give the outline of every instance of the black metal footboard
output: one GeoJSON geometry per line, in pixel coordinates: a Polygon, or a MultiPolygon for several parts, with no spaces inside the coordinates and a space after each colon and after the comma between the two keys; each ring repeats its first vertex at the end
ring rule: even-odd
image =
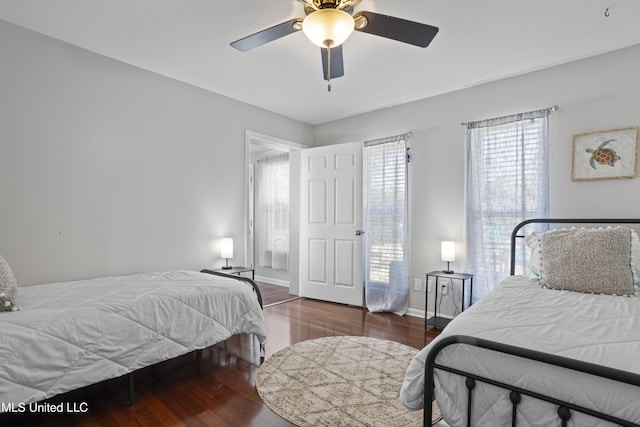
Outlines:
{"type": "Polygon", "coordinates": [[[464,377],[468,393],[467,398],[467,426],[471,427],[474,395],[474,389],[478,381],[495,386],[505,390],[509,395],[512,405],[512,426],[516,426],[516,419],[517,409],[523,395],[544,401],[557,406],[557,414],[562,426],[567,426],[573,411],[578,412],[622,426],[640,426],[640,420],[625,420],[572,403],[501,382],[493,379],[470,373],[451,367],[440,364],[435,361],[440,351],[451,345],[458,344],[468,345],[564,368],[574,371],[588,374],[635,386],[640,387],[640,375],[568,358],[468,336],[455,335],[446,337],[435,343],[429,352],[425,363],[424,408],[424,426],[429,426],[432,414],[432,407],[429,403],[434,400],[434,371],[438,369],[464,377]]]}

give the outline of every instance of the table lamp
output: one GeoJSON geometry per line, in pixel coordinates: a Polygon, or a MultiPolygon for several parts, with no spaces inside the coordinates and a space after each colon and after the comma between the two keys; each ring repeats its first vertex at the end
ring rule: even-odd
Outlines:
{"type": "Polygon", "coordinates": [[[447,266],[446,270],[442,270],[443,273],[449,274],[453,274],[455,272],[450,269],[449,263],[455,260],[455,241],[442,241],[441,246],[441,257],[442,261],[447,262],[447,266]]]}
{"type": "Polygon", "coordinates": [[[222,238],[221,241],[221,258],[226,259],[226,264],[221,269],[230,269],[233,267],[229,265],[229,259],[233,257],[233,238],[222,238]]]}

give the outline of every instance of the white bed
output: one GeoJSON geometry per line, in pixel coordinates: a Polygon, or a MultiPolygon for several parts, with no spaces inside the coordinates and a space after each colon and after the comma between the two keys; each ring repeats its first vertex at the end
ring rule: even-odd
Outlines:
{"type": "MultiPolygon", "coordinates": [[[[401,402],[412,411],[423,407],[425,361],[432,350],[437,364],[520,388],[626,421],[631,425],[640,425],[640,387],[567,369],[466,344],[452,344],[435,353],[435,348],[460,336],[507,344],[525,352],[530,350],[623,371],[623,377],[634,377],[635,385],[640,374],[640,300],[638,295],[625,296],[606,295],[544,288],[536,281],[523,276],[510,276],[488,295],[455,318],[434,341],[419,352],[408,368],[400,395],[401,402]]],[[[481,381],[475,382],[471,420],[467,419],[468,407],[466,377],[435,368],[433,379],[436,400],[447,423],[452,426],[481,426],[512,425],[513,406],[509,391],[481,381]]],[[[517,407],[516,421],[518,426],[563,426],[558,414],[558,405],[524,395],[517,407]]],[[[603,426],[616,425],[571,409],[570,419],[564,426],[603,426]]]]}
{"type": "Polygon", "coordinates": [[[255,334],[262,345],[266,340],[262,311],[256,295],[250,285],[231,278],[189,271],[170,271],[23,287],[19,287],[17,302],[21,309],[13,312],[0,312],[0,396],[1,408],[38,401],[75,389],[130,373],[136,370],[222,341],[235,334],[255,334]]]}
{"type": "MultiPolygon", "coordinates": [[[[497,289],[454,319],[436,339],[416,356],[407,372],[401,394],[403,404],[414,411],[423,407],[424,377],[424,362],[429,349],[437,342],[447,336],[462,335],[477,337],[589,362],[640,374],[640,302],[637,297],[607,296],[545,289],[522,276],[512,276],[500,284],[497,289]]],[[[525,386],[538,392],[560,398],[576,396],[594,403],[592,408],[631,420],[640,420],[640,389],[631,386],[625,387],[594,377],[578,376],[561,368],[547,366],[533,361],[527,361],[463,345],[453,345],[443,350],[438,357],[437,362],[477,374],[492,372],[494,378],[516,386],[525,386]]],[[[462,377],[436,370],[435,379],[436,400],[447,422],[452,426],[466,425],[466,388],[462,377]]],[[[503,391],[497,399],[488,397],[497,390],[490,385],[478,384],[471,425],[510,425],[511,414],[509,394],[503,391]]],[[[560,424],[555,410],[550,404],[539,401],[530,406],[522,405],[519,425],[553,426],[560,424]]],[[[577,414],[573,418],[576,426],[602,425],[577,414]]]]}

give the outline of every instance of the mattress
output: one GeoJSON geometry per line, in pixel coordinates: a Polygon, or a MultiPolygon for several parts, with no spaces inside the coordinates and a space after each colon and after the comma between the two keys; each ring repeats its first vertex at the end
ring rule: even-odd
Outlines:
{"type": "MultiPolygon", "coordinates": [[[[598,295],[566,291],[543,289],[535,282],[521,276],[513,276],[508,278],[487,296],[454,319],[434,341],[453,335],[467,335],[549,353],[640,374],[640,301],[637,295],[631,297],[598,295]]],[[[435,362],[502,381],[547,395],[580,404],[591,409],[636,422],[640,422],[640,390],[635,387],[507,355],[494,353],[487,350],[458,344],[445,348],[437,357],[435,362]]],[[[507,391],[479,382],[475,390],[471,425],[511,425],[511,404],[507,391]]],[[[466,425],[466,405],[467,393],[463,378],[437,369],[434,378],[436,399],[446,422],[453,426],[466,425]]],[[[418,353],[407,370],[400,396],[402,403],[412,411],[423,407],[424,363],[432,343],[418,353]]],[[[556,406],[524,396],[518,410],[518,425],[545,426],[560,425],[556,406]]],[[[604,426],[609,424],[586,415],[574,412],[569,425],[580,426],[604,426]]]]}
{"type": "Polygon", "coordinates": [[[188,271],[163,272],[49,284],[19,288],[18,298],[19,312],[0,312],[0,398],[0,409],[41,400],[64,392],[127,374],[136,370],[222,341],[237,333],[255,334],[262,344],[266,341],[262,310],[250,285],[230,278],[188,271]]]}

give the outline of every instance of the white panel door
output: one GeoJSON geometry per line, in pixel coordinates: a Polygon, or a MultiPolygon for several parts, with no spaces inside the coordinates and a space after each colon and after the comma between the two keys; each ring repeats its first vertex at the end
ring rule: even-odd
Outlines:
{"type": "Polygon", "coordinates": [[[301,296],[323,300],[359,306],[363,306],[363,278],[362,235],[357,233],[361,227],[362,213],[362,143],[349,143],[308,149],[302,151],[301,170],[301,201],[300,288],[301,296]]]}

